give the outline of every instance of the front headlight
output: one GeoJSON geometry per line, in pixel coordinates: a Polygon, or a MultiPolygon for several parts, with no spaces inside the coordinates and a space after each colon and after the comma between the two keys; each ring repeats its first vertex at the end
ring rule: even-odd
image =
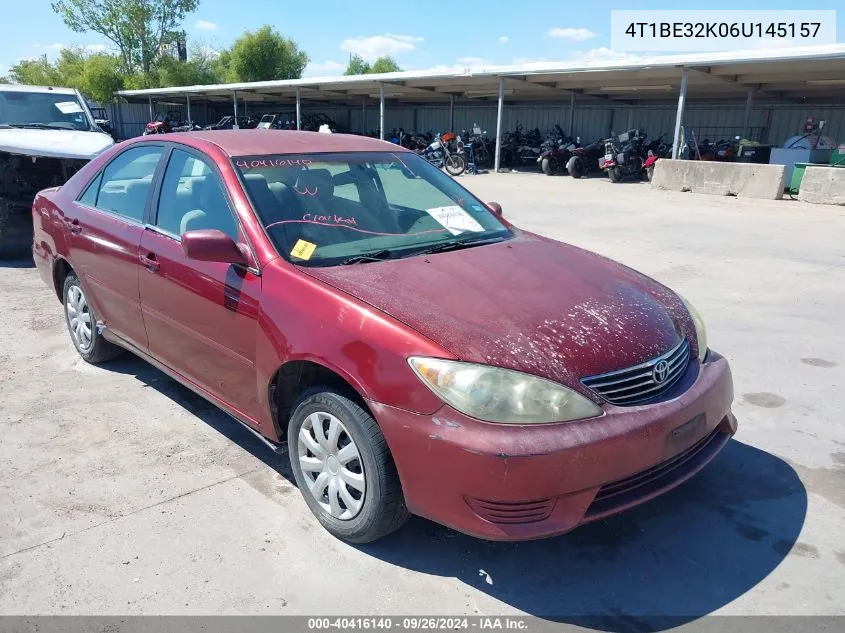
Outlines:
{"type": "Polygon", "coordinates": [[[509,424],[527,424],[571,421],[603,415],[603,411],[594,403],[572,390],[551,381],[519,372],[484,365],[424,357],[411,357],[409,361],[410,366],[421,379],[434,393],[451,406],[462,413],[485,421],[509,424]]]}
{"type": "Polygon", "coordinates": [[[679,295],[688,311],[694,323],[697,337],[698,356],[699,360],[703,362],[706,356],[708,350],[707,345],[706,329],[703,321],[700,315],[691,303],[679,295]]]}

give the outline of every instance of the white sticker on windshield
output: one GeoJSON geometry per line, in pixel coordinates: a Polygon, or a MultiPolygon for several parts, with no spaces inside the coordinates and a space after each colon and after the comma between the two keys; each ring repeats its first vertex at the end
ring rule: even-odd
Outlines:
{"type": "Polygon", "coordinates": [[[426,209],[426,212],[451,233],[457,235],[465,231],[481,232],[485,229],[469,214],[459,206],[445,206],[426,209]]]}
{"type": "Polygon", "coordinates": [[[77,102],[73,101],[69,101],[67,102],[59,102],[55,103],[56,108],[60,110],[64,114],[72,114],[84,112],[82,108],[77,102]]]}

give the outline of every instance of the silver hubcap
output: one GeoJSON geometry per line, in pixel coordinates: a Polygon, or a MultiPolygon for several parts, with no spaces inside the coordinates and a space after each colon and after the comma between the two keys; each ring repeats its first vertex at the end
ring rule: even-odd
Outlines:
{"type": "Polygon", "coordinates": [[[86,351],[91,347],[92,341],[92,317],[84,294],[79,286],[74,285],[69,287],[67,294],[65,307],[70,331],[76,345],[81,351],[86,351]]]}
{"type": "Polygon", "coordinates": [[[301,427],[298,438],[298,459],[305,480],[310,492],[326,512],[337,519],[350,520],[359,513],[364,503],[366,487],[362,461],[358,449],[343,423],[330,413],[317,412],[309,415],[301,427]]]}

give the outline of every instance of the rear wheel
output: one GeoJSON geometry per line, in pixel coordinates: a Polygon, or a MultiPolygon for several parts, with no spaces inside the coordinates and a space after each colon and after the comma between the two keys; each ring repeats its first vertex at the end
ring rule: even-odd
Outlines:
{"type": "Polygon", "coordinates": [[[554,175],[558,172],[559,168],[559,163],[557,158],[553,157],[547,157],[542,159],[541,164],[541,168],[544,174],[549,176],[554,175]]]}
{"type": "Polygon", "coordinates": [[[467,166],[466,161],[462,155],[458,154],[452,154],[445,160],[445,170],[452,176],[457,176],[463,173],[467,166]]]}
{"type": "Polygon", "coordinates": [[[409,517],[395,465],[385,440],[376,422],[370,414],[346,395],[329,386],[311,388],[300,396],[289,419],[287,434],[290,459],[296,482],[307,505],[325,529],[338,538],[355,543],[372,542],[399,528],[409,517]]]}
{"type": "Polygon", "coordinates": [[[67,326],[74,346],[84,360],[92,364],[96,364],[110,360],[118,356],[122,353],[121,349],[103,338],[96,328],[97,320],[77,276],[74,272],[70,272],[65,279],[63,287],[63,297],[67,326]]]}
{"type": "Polygon", "coordinates": [[[582,159],[578,156],[573,156],[569,161],[567,165],[567,170],[572,178],[576,178],[577,179],[582,177],[584,173],[584,168],[582,159]]]}
{"type": "Polygon", "coordinates": [[[608,170],[608,177],[612,183],[617,183],[621,181],[622,177],[621,170],[617,167],[613,167],[608,170]]]}

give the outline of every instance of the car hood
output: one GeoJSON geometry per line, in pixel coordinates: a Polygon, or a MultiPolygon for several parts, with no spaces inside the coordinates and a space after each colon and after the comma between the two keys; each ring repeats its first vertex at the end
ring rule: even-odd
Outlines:
{"type": "Polygon", "coordinates": [[[616,262],[581,249],[522,231],[511,240],[423,257],[322,268],[302,268],[303,272],[362,300],[419,332],[462,360],[493,365],[535,374],[581,390],[580,378],[632,366],[671,350],[694,326],[679,296],[655,281],[616,262]]]}
{"type": "Polygon", "coordinates": [[[115,143],[109,135],[100,132],[52,129],[39,129],[11,128],[9,129],[0,129],[0,151],[25,155],[61,158],[90,160],[115,143]]]}

